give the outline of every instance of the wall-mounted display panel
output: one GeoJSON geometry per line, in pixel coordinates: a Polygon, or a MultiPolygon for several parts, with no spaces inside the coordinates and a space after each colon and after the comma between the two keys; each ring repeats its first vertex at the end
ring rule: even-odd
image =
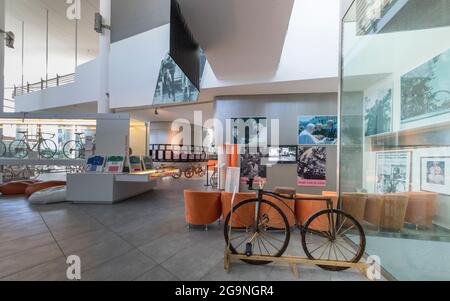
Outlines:
{"type": "Polygon", "coordinates": [[[337,141],[337,123],[338,119],[337,116],[302,116],[298,118],[298,145],[336,145],[337,141]]]}

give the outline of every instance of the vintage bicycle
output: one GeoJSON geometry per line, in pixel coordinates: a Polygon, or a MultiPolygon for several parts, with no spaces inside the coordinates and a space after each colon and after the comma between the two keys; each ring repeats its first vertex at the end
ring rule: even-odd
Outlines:
{"type": "Polygon", "coordinates": [[[1,158],[5,156],[7,152],[7,148],[6,144],[1,140],[3,140],[3,136],[0,136],[0,158],[1,158]]]}
{"type": "Polygon", "coordinates": [[[350,268],[340,266],[335,262],[359,263],[365,252],[366,240],[364,230],[358,221],[350,215],[338,209],[334,209],[332,199],[326,198],[297,198],[295,189],[281,189],[276,192],[264,191],[262,186],[257,191],[257,198],[245,200],[235,205],[225,219],[224,234],[228,252],[235,255],[242,255],[246,256],[242,261],[254,265],[263,265],[271,263],[270,258],[282,257],[288,247],[296,226],[300,231],[300,236],[302,248],[308,259],[323,263],[330,262],[330,265],[323,264],[318,266],[323,269],[334,271],[342,271],[350,268]],[[292,213],[295,222],[295,212],[285,203],[289,201],[302,202],[300,201],[323,202],[327,208],[312,215],[304,225],[291,225],[285,211],[292,213]],[[285,206],[290,210],[283,211],[278,204],[285,206]],[[256,260],[251,258],[269,258],[269,260],[256,260]],[[276,204],[272,200],[277,200],[276,204]]]}
{"type": "Polygon", "coordinates": [[[86,142],[84,137],[83,139],[84,133],[75,133],[76,138],[65,143],[63,147],[63,152],[64,156],[68,159],[84,159],[86,155],[86,142]]]}
{"type": "Polygon", "coordinates": [[[43,133],[39,131],[37,135],[29,135],[27,131],[21,131],[17,133],[24,135],[21,139],[14,140],[10,145],[9,150],[14,157],[22,159],[27,157],[29,153],[33,151],[37,151],[40,157],[46,159],[52,159],[56,155],[57,151],[57,147],[56,143],[52,139],[56,136],[55,134],[43,133]],[[43,138],[44,134],[50,137],[48,138],[43,138]],[[32,146],[31,143],[35,143],[32,146]]]}

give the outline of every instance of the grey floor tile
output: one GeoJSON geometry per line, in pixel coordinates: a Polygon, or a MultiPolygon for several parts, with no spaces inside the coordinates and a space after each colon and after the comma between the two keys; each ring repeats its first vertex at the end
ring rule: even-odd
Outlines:
{"type": "Polygon", "coordinates": [[[129,281],[133,280],[149,271],[156,266],[156,262],[144,255],[139,250],[134,250],[132,251],[87,271],[82,274],[82,280],[89,281],[129,281]]]}
{"type": "Polygon", "coordinates": [[[138,281],[179,281],[179,279],[171,273],[162,267],[162,266],[158,265],[151,270],[146,273],[135,280],[138,281]]]}
{"type": "Polygon", "coordinates": [[[12,255],[34,248],[42,246],[48,245],[54,242],[53,238],[48,231],[43,233],[26,237],[0,244],[0,258],[7,256],[12,255]]]}
{"type": "Polygon", "coordinates": [[[65,257],[61,257],[50,261],[26,270],[20,272],[10,276],[1,280],[5,281],[67,281],[66,271],[68,267],[65,257]]]}
{"type": "Polygon", "coordinates": [[[0,243],[5,243],[9,241],[15,240],[26,237],[32,236],[43,233],[48,232],[48,227],[44,224],[39,224],[41,225],[29,226],[23,226],[13,229],[6,231],[4,231],[0,232],[0,243]]]}
{"type": "Polygon", "coordinates": [[[106,229],[99,229],[101,230],[96,230],[83,233],[69,238],[65,238],[61,240],[57,240],[59,245],[65,254],[72,254],[79,251],[83,250],[101,243],[106,240],[114,239],[118,239],[119,237],[111,231],[106,229]]]}
{"type": "Polygon", "coordinates": [[[120,256],[132,250],[132,246],[123,240],[119,238],[113,238],[111,239],[105,239],[100,243],[80,251],[74,253],[76,254],[66,254],[67,256],[71,255],[75,255],[80,257],[81,261],[81,265],[82,271],[86,271],[92,268],[100,265],[110,260],[120,256]]]}
{"type": "Polygon", "coordinates": [[[223,260],[224,253],[210,247],[200,245],[196,245],[185,249],[172,257],[163,263],[162,264],[163,267],[183,281],[195,281],[199,280],[203,277],[214,267],[221,261],[223,260]]]}
{"type": "Polygon", "coordinates": [[[28,269],[57,258],[63,256],[62,252],[60,250],[55,243],[44,246],[38,247],[3,258],[0,261],[0,278],[28,269]]]}

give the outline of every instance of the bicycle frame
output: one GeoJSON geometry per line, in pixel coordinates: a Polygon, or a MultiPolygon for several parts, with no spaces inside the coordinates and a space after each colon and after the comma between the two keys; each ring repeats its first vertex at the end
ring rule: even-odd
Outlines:
{"type": "MultiPolygon", "coordinates": [[[[301,201],[307,201],[324,202],[327,206],[327,211],[328,209],[331,213],[333,209],[333,202],[331,198],[299,198],[292,196],[286,196],[272,192],[268,191],[264,191],[265,190],[261,189],[257,190],[257,197],[258,201],[256,204],[255,213],[255,224],[258,228],[260,224],[260,215],[261,203],[265,196],[269,196],[274,198],[278,200],[288,209],[295,218],[295,212],[286,204],[285,200],[292,200],[296,202],[301,201]]],[[[331,218],[328,223],[333,227],[329,234],[331,235],[331,239],[335,240],[335,224],[334,217],[335,216],[331,215],[327,218],[331,218]]],[[[304,225],[300,225],[300,224],[297,226],[301,231],[304,225]]],[[[255,230],[259,232],[259,228],[255,230]]]]}

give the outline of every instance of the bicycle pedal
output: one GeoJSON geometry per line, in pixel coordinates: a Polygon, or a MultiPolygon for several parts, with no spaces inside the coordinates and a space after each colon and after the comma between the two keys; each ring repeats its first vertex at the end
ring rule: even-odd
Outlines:
{"type": "Polygon", "coordinates": [[[246,245],[246,249],[245,254],[247,257],[251,257],[253,254],[253,245],[251,243],[247,243],[246,245]]]}

